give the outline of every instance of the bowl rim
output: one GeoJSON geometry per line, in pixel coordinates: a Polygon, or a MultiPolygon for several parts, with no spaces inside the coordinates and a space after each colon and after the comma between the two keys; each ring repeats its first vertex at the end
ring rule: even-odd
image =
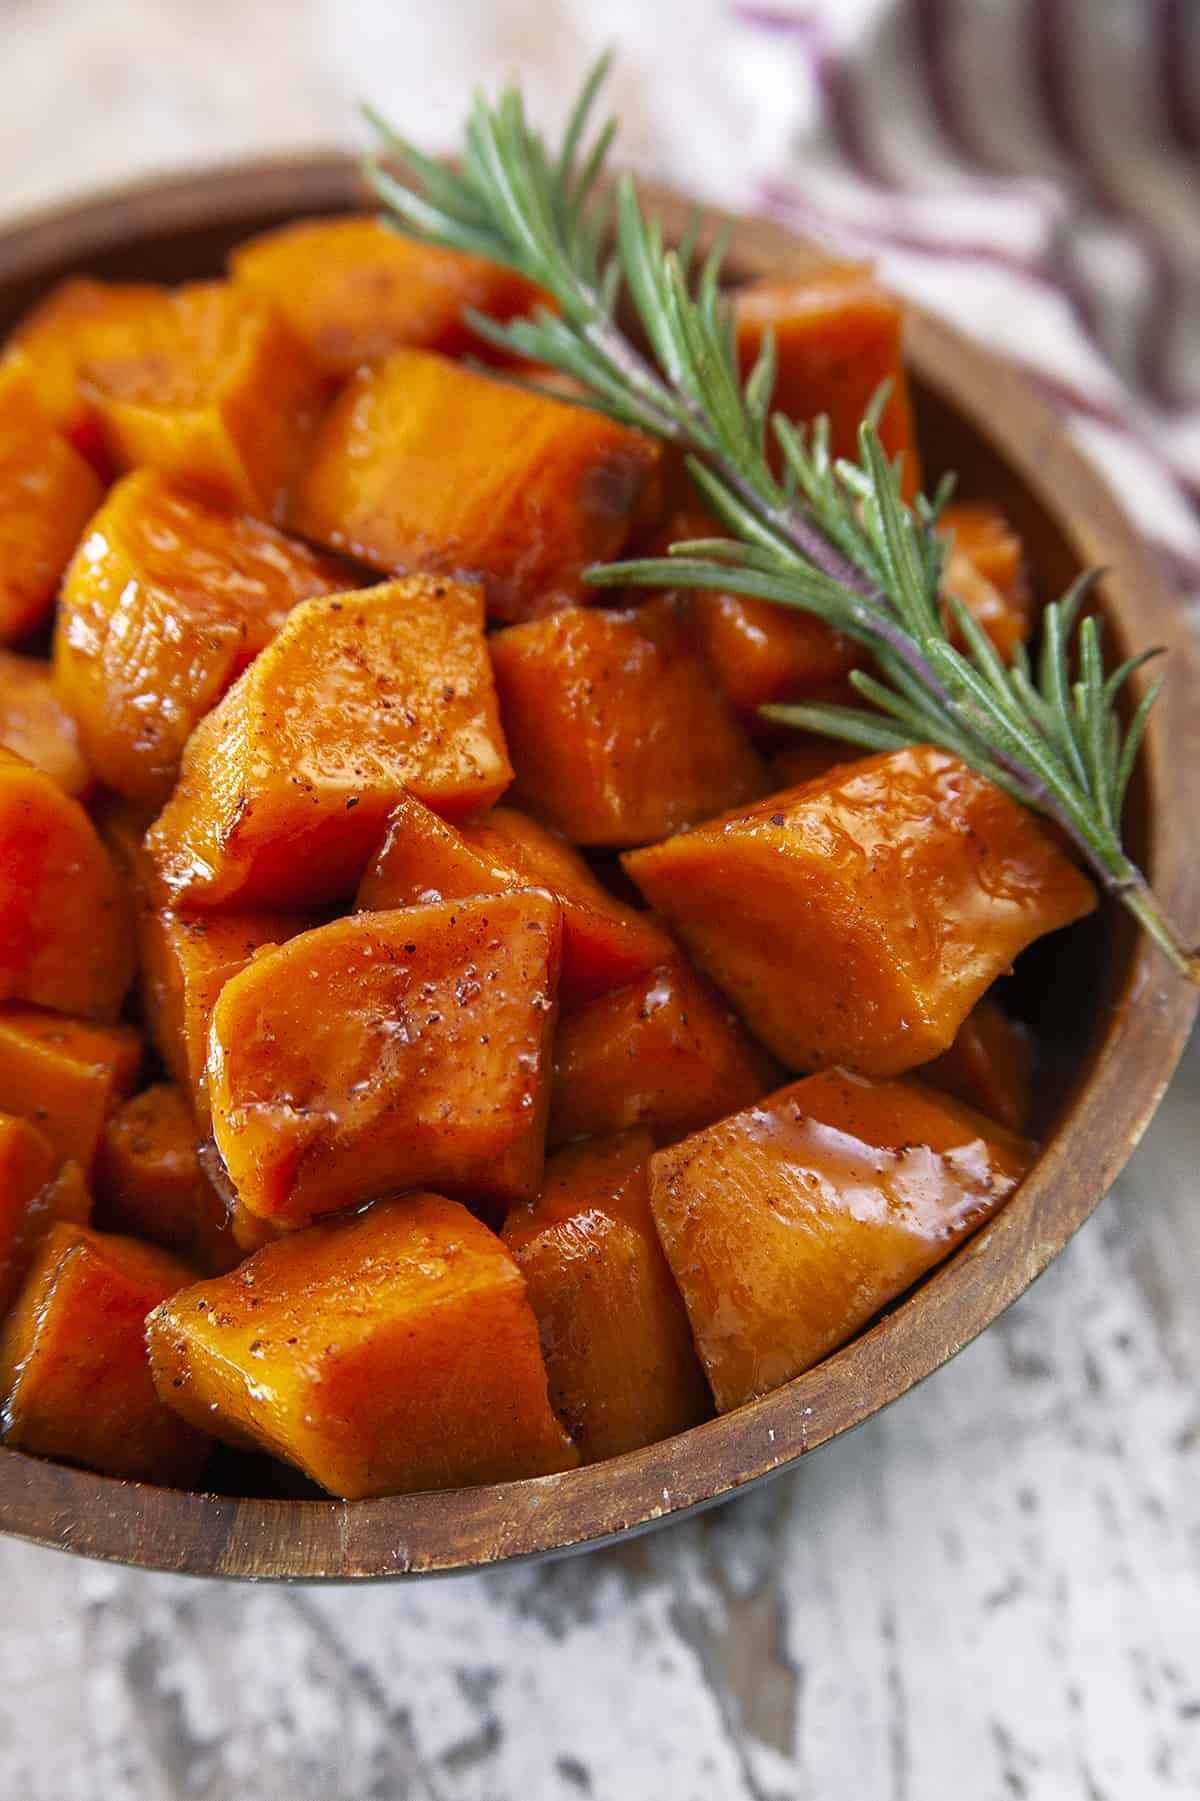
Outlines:
{"type": "MultiPolygon", "coordinates": [[[[153,1488],[0,1449],[0,1530],[19,1538],[108,1560],[175,1573],[266,1579],[346,1581],[451,1572],[600,1545],[717,1503],[772,1476],[890,1403],[961,1350],[1035,1280],[1097,1205],[1142,1136],[1182,1052],[1200,999],[1142,936],[1099,1035],[1090,1074],[1069,1101],[1055,1132],[1012,1201],[905,1301],[825,1362],[751,1404],[637,1452],[564,1474],[504,1484],[356,1502],[245,1498],[153,1488]]],[[[1103,565],[1102,602],[1132,637],[1169,647],[1171,675],[1147,734],[1144,761],[1152,878],[1168,911],[1200,938],[1200,883],[1190,869],[1189,829],[1200,816],[1200,658],[1164,571],[1094,466],[1070,443],[1061,422],[1020,373],[918,306],[907,307],[907,356],[918,378],[994,449],[1054,521],[1083,562],[1103,565]]],[[[324,152],[230,162],[158,180],[135,182],[0,224],[0,286],[50,276],[154,232],[206,229],[344,209],[365,198],[353,155],[324,152]]],[[[770,220],[729,218],[709,210],[708,227],[729,224],[735,261],[752,273],[781,273],[823,258],[806,242],[770,220]]],[[[643,189],[671,232],[681,230],[692,202],[648,182],[643,189]]]]}

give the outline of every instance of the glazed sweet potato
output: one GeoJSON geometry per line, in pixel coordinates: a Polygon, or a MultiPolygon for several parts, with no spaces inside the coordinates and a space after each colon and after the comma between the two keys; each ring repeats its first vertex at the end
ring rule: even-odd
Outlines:
{"type": "Polygon", "coordinates": [[[40,1197],[59,1165],[49,1140],[26,1119],[0,1111],[0,1320],[7,1313],[21,1282],[29,1257],[27,1250],[30,1225],[40,1197]]]}
{"type": "Polygon", "coordinates": [[[489,616],[504,622],[530,618],[587,597],[581,574],[592,561],[610,559],[620,549],[659,451],[648,439],[596,413],[519,389],[425,351],[407,350],[355,375],[324,418],[291,508],[291,525],[301,534],[386,572],[427,571],[476,576],[485,586],[489,616]]]}
{"type": "Polygon", "coordinates": [[[683,1295],[697,1346],[719,1409],[725,1412],[787,1381],[832,1352],[948,1253],[1007,1198],[1028,1168],[1031,1147],[964,1106],[910,1081],[875,1082],[833,1070],[795,1083],[749,1109],[655,1155],[650,1162],[651,1204],[663,1247],[683,1295]]]}
{"type": "Polygon", "coordinates": [[[587,1463],[618,1455],[687,1429],[710,1413],[707,1385],[697,1360],[680,1295],[665,1260],[649,1208],[647,1162],[654,1143],[648,1131],[640,1130],[566,1150],[548,1163],[542,1193],[532,1206],[513,1209],[503,1233],[519,1264],[539,1326],[552,1406],[587,1463]]]}
{"type": "Polygon", "coordinates": [[[68,570],[58,616],[54,657],[59,691],[75,716],[91,766],[109,787],[138,802],[160,807],[169,795],[187,736],[275,634],[297,602],[346,588],[347,571],[260,521],[204,505],[155,470],[141,470],[119,482],[93,519],[68,570]]]}
{"type": "Polygon", "coordinates": [[[762,792],[764,771],[703,656],[689,635],[681,609],[667,597],[630,610],[573,609],[496,633],[490,642],[503,723],[516,775],[515,792],[533,811],[580,844],[621,846],[647,843],[762,792]]]}
{"type": "Polygon", "coordinates": [[[822,414],[829,418],[831,454],[857,460],[859,426],[877,389],[885,380],[892,385],[879,422],[880,439],[890,459],[903,454],[903,492],[910,499],[920,487],[920,467],[913,429],[911,401],[902,356],[902,305],[878,285],[866,264],[830,265],[813,274],[765,278],[738,289],[735,306],[738,353],[744,373],[754,365],[766,331],[774,332],[778,363],[772,408],[797,421],[810,422],[822,414]]]}
{"type": "Polygon", "coordinates": [[[982,993],[1032,940],[1082,917],[1096,906],[1093,888],[1031,814],[946,752],[925,746],[868,758],[624,859],[632,876],[763,1042],[786,1064],[801,1071],[842,1063],[872,1075],[902,1074],[945,1050],[982,993]]]}
{"type": "Polygon", "coordinates": [[[48,661],[0,649],[0,744],[52,778],[65,794],[76,800],[87,795],[93,784],[92,773],[83,755],[75,720],[65,707],[55,687],[52,666],[48,661]]]}
{"type": "Polygon", "coordinates": [[[1033,628],[1033,599],[1025,573],[1021,541],[1001,514],[990,506],[965,504],[944,509],[941,524],[951,543],[943,578],[943,591],[959,598],[987,633],[1006,662],[1010,660],[1017,645],[1027,641],[1033,628]]]}
{"type": "Polygon", "coordinates": [[[563,1005],[574,1007],[646,973],[673,955],[672,940],[652,921],[616,899],[594,876],[584,858],[557,834],[515,809],[497,807],[480,823],[457,831],[409,795],[393,811],[385,838],[361,884],[357,905],[371,909],[395,908],[433,899],[452,899],[529,887],[546,888],[563,907],[562,986],[563,1005]]]}
{"type": "Polygon", "coordinates": [[[265,947],[283,943],[317,923],[312,915],[269,910],[207,912],[146,905],[139,914],[138,938],[141,961],[142,1007],[148,1033],[171,1076],[189,1093],[197,1121],[205,1122],[209,1113],[205,1076],[210,1018],[223,985],[265,947]]]}
{"type": "Polygon", "coordinates": [[[64,793],[51,776],[0,746],[0,1000],[21,1000],[100,1020],[115,1019],[134,974],[133,926],[128,900],[106,851],[82,806],[64,793]]]}
{"type": "Polygon", "coordinates": [[[197,1129],[189,1099],[177,1084],[153,1084],[124,1103],[106,1122],[96,1165],[97,1219],[107,1229],[146,1239],[176,1253],[191,1266],[218,1274],[232,1268],[242,1256],[233,1238],[225,1205],[201,1169],[197,1153],[197,1129]]]}
{"type": "Polygon", "coordinates": [[[76,1161],[90,1172],[105,1120],[136,1082],[143,1055],[140,1034],[127,1025],[102,1025],[19,1004],[0,1004],[0,1110],[28,1119],[47,1137],[59,1159],[76,1161]]]}
{"type": "Polygon", "coordinates": [[[167,1486],[193,1484],[205,1463],[211,1441],[166,1406],[156,1395],[145,1346],[145,1318],[152,1308],[192,1279],[188,1268],[159,1249],[71,1224],[58,1224],[45,1238],[0,1341],[0,1374],[5,1444],[26,1452],[79,1464],[108,1475],[167,1486]]]}
{"type": "Polygon", "coordinates": [[[101,497],[101,485],[92,468],[53,425],[39,403],[24,359],[12,353],[0,360],[0,643],[16,643],[44,622],[50,612],[59,583],[80,533],[101,497]]]}
{"type": "Polygon", "coordinates": [[[1021,1022],[1009,1018],[994,1000],[985,994],[965,1020],[948,1050],[920,1070],[920,1079],[940,1091],[951,1094],[1017,1134],[1027,1132],[1032,1112],[1034,1060],[1033,1036],[1021,1022]]]}
{"type": "Polygon", "coordinates": [[[469,1201],[509,1204],[535,1193],[541,1176],[561,931],[559,907],[544,893],[524,892],[354,916],[308,932],[258,957],[223,987],[212,1016],[208,1077],[213,1133],[233,1187],[247,1210],[290,1225],[391,1192],[434,1182],[469,1201]]]}
{"type": "Polygon", "coordinates": [[[147,1328],[156,1381],[163,1399],[189,1419],[235,1444],[264,1449],[294,1464],[332,1493],[350,1499],[535,1476],[571,1468],[579,1459],[549,1406],[537,1326],[516,1264],[502,1243],[460,1205],[430,1193],[381,1202],[350,1219],[319,1224],[264,1248],[230,1275],[189,1288],[155,1311],[147,1328]]]}
{"type": "Polygon", "coordinates": [[[386,227],[375,214],[304,220],[248,240],[233,251],[229,262],[232,279],[275,303],[326,373],[341,378],[403,346],[421,346],[452,354],[483,347],[462,318],[465,307],[505,320],[528,309],[538,295],[522,277],[476,256],[417,242],[386,227]]]}
{"type": "Polygon", "coordinates": [[[115,470],[148,465],[182,480],[225,503],[267,519],[275,519],[327,390],[325,377],[277,310],[261,297],[228,283],[203,283],[169,292],[160,305],[130,320],[125,331],[90,346],[80,368],[81,391],[95,409],[104,449],[115,470]]]}
{"type": "Polygon", "coordinates": [[[557,1039],[549,1131],[552,1144],[645,1126],[661,1142],[668,1142],[753,1102],[779,1079],[770,1058],[750,1039],[729,1007],[686,963],[677,960],[638,982],[601,997],[562,1020],[557,1039]]]}
{"type": "Polygon", "coordinates": [[[115,284],[82,277],[63,280],[19,322],[9,340],[25,356],[39,401],[57,429],[68,436],[80,451],[107,473],[95,408],[82,391],[79,372],[91,357],[120,352],[150,319],[161,315],[166,305],[166,289],[152,284],[115,284]]]}
{"type": "Polygon", "coordinates": [[[301,602],[270,645],[194,732],[186,748],[178,787],[146,841],[161,880],[178,904],[280,906],[314,905],[352,896],[392,809],[406,790],[456,820],[488,808],[512,776],[500,725],[484,633],[482,598],[476,586],[417,576],[356,594],[301,602]]]}

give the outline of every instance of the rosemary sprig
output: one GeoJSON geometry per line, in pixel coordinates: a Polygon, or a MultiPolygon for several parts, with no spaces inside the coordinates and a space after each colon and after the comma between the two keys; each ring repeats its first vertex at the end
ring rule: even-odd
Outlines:
{"type": "Polygon", "coordinates": [[[593,567],[587,578],[601,586],[721,588],[815,614],[869,650],[874,668],[850,676],[865,708],[807,704],[763,709],[773,719],[879,751],[925,741],[942,746],[1060,828],[1105,887],[1131,911],[1180,973],[1200,984],[1200,951],[1183,946],[1120,840],[1122,803],[1162,678],[1148,687],[1124,727],[1116,704],[1126,682],[1156,651],[1147,651],[1105,672],[1098,619],[1083,611],[1094,571],[1046,609],[1036,667],[1021,647],[1007,666],[962,604],[941,592],[946,545],[937,525],[953,482],[908,506],[876,431],[881,394],[861,428],[858,462],[832,459],[824,420],[807,435],[770,406],[776,355],[769,335],[747,380],[740,378],[731,311],[721,290],[722,242],[696,268],[694,220],[677,248],[666,247],[660,222],[643,214],[633,178],[604,176],[615,121],[592,133],[590,119],[609,64],[605,57],[586,80],[556,153],[527,120],[520,91],[510,87],[494,104],[477,95],[467,118],[460,168],[452,170],[428,157],[370,112],[386,161],[370,160],[367,175],[395,228],[429,242],[477,253],[516,270],[546,291],[558,306],[504,324],[470,311],[470,326],[487,341],[576,378],[587,404],[684,450],[698,493],[733,536],[673,545],[669,556],[593,567]],[[617,319],[622,296],[633,305],[651,355],[632,343],[617,319]],[[773,437],[781,453],[778,473],[767,452],[773,437]],[[386,162],[396,163],[416,187],[394,177],[386,162]]]}

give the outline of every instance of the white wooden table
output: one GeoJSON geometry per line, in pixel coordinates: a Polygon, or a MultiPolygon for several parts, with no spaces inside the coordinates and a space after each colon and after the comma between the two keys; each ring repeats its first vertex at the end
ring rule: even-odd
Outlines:
{"type": "MultiPolygon", "coordinates": [[[[1168,1801],[1200,1792],[1200,1043],[1123,1183],[1036,1288],[956,1362],[880,1418],[766,1489],[687,1525],[590,1557],[439,1583],[360,1590],[257,1590],[114,1571],[0,1540],[0,1795],[19,1801],[834,1801],[1168,1801]]],[[[0,114],[1,211],[155,166],[346,138],[356,91],[386,99],[385,67],[412,134],[441,143],[470,83],[519,58],[541,111],[559,110],[572,70],[606,37],[623,42],[622,111],[633,116],[632,148],[668,174],[719,191],[723,157],[761,122],[723,107],[707,25],[717,0],[499,0],[432,6],[425,0],[211,0],[205,7],[91,0],[11,1],[2,14],[6,99],[0,114]],[[655,78],[662,40],[697,62],[683,87],[655,78]]]]}

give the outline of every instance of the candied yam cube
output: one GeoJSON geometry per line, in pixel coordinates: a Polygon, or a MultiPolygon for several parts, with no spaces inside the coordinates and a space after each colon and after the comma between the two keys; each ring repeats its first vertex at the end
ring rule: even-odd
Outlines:
{"type": "Polygon", "coordinates": [[[628,612],[577,608],[498,632],[490,643],[503,723],[516,774],[515,793],[537,814],[578,843],[619,846],[646,843],[762,792],[763,768],[672,600],[658,599],[628,612]]]}
{"type": "Polygon", "coordinates": [[[187,1487],[195,1481],[207,1457],[210,1441],[157,1397],[145,1342],[145,1320],[151,1309],[193,1279],[187,1267],[158,1248],[66,1223],[54,1226],[44,1240],[0,1342],[0,1390],[5,1444],[24,1452],[78,1464],[114,1477],[187,1487]]]}
{"type": "Polygon", "coordinates": [[[1017,645],[1029,639],[1033,626],[1033,600],[1025,573],[1021,541],[1000,513],[988,505],[961,505],[944,509],[940,526],[951,541],[942,582],[944,592],[956,596],[984,629],[1006,662],[1010,660],[1017,645]]]}
{"type": "Polygon", "coordinates": [[[142,1005],[147,1030],[171,1076],[190,1093],[197,1119],[207,1119],[206,1066],[210,1017],[223,985],[265,947],[282,943],[317,923],[311,915],[276,911],[243,911],[203,912],[146,905],[139,914],[138,940],[141,959],[142,1005]]]}
{"type": "Polygon", "coordinates": [[[881,441],[889,459],[903,453],[903,493],[910,499],[920,488],[920,470],[907,377],[902,358],[902,308],[900,302],[876,283],[866,264],[831,265],[815,273],[764,278],[739,289],[735,301],[737,344],[743,373],[753,367],[768,329],[774,333],[778,362],[771,407],[796,421],[809,422],[823,414],[829,418],[831,454],[857,461],[859,427],[878,388],[886,381],[892,384],[878,424],[881,441]]]}
{"type": "Polygon", "coordinates": [[[43,622],[50,613],[58,585],[84,526],[101,498],[102,487],[92,468],[54,427],[39,404],[23,358],[11,354],[0,360],[0,643],[18,641],[43,622]]]}
{"type": "Polygon", "coordinates": [[[220,1274],[240,1261],[240,1252],[232,1237],[226,1206],[205,1175],[198,1159],[196,1125],[189,1099],[177,1084],[160,1082],[127,1100],[106,1122],[97,1160],[96,1183],[100,1223],[109,1229],[157,1243],[197,1267],[220,1274]]]}
{"type": "Polygon", "coordinates": [[[257,236],[236,247],[230,258],[231,277],[274,303],[326,372],[339,378],[404,346],[424,346],[451,354],[482,346],[463,319],[466,307],[504,320],[529,309],[538,294],[523,277],[481,257],[414,241],[387,227],[374,214],[303,220],[257,236]]]}
{"type": "Polygon", "coordinates": [[[317,928],[259,956],[224,986],[213,1010],[207,1078],[214,1138],[237,1196],[250,1212],[291,1225],[395,1191],[435,1182],[466,1199],[510,1204],[535,1192],[541,1176],[561,931],[558,905],[542,893],[528,891],[354,916],[317,928]]]}
{"type": "Polygon", "coordinates": [[[0,1319],[7,1312],[22,1278],[32,1247],[28,1242],[30,1226],[39,1199],[58,1168],[58,1160],[48,1139],[24,1118],[0,1112],[0,1319]]]}
{"type": "Polygon", "coordinates": [[[0,1109],[32,1121],[50,1142],[60,1159],[77,1161],[86,1172],[91,1169],[105,1120],[136,1082],[143,1050],[138,1032],[126,1025],[102,1025],[23,1005],[0,1004],[0,1109]]]}
{"type": "Polygon", "coordinates": [[[90,347],[79,372],[85,398],[94,405],[106,454],[118,471],[149,464],[232,505],[271,519],[276,516],[326,391],[325,378],[279,312],[262,298],[234,285],[214,282],[182,288],[167,295],[162,305],[129,322],[127,332],[90,347]]]}
{"type": "Polygon", "coordinates": [[[482,596],[472,585],[420,576],[351,595],[310,600],[297,605],[273,641],[194,731],[184,754],[179,785],[146,840],[158,874],[176,901],[201,905],[304,906],[351,896],[395,804],[406,791],[455,820],[490,807],[511,778],[484,635],[482,596]]]}
{"type": "Polygon", "coordinates": [[[471,371],[433,353],[405,349],[354,376],[325,416],[291,503],[290,524],[303,535],[386,572],[428,571],[476,576],[485,587],[489,617],[509,621],[532,617],[585,597],[582,572],[593,561],[611,559],[620,549],[658,455],[657,447],[638,433],[592,412],[471,371]]]}
{"type": "Polygon", "coordinates": [[[767,1047],[792,1068],[813,1069],[840,1062],[871,1075],[901,1074],[946,1050],[975,1002],[1029,942],[1094,910],[1095,891],[1034,816],[950,754],[930,746],[918,746],[834,768],[826,776],[625,858],[627,870],[767,1047]]]}
{"type": "Polygon", "coordinates": [[[95,411],[80,388],[80,369],[89,356],[121,349],[149,318],[162,315],[167,303],[167,289],[149,284],[114,284],[86,278],[70,278],[60,283],[20,321],[8,340],[23,353],[40,402],[56,428],[68,436],[90,458],[101,452],[95,411]]]}
{"type": "Polygon", "coordinates": [[[557,1037],[549,1132],[552,1144],[645,1126],[663,1143],[748,1105],[772,1086],[778,1075],[767,1055],[753,1043],[730,1008],[688,965],[677,961],[626,987],[600,997],[562,1020],[557,1037]]]}
{"type": "Polygon", "coordinates": [[[682,1432],[710,1414],[709,1394],[679,1293],[661,1249],[649,1207],[647,1161],[654,1147],[650,1133],[641,1130],[565,1150],[548,1163],[542,1193],[532,1205],[511,1211],[503,1234],[518,1261],[539,1326],[552,1406],[586,1462],[596,1462],[682,1432]]]}
{"type": "Polygon", "coordinates": [[[920,1079],[932,1087],[960,1099],[1013,1132],[1026,1132],[1031,1118],[1035,1044],[1027,1027],[1008,1017],[994,1000],[985,995],[967,1016],[947,1051],[920,1069],[920,1079]]]}
{"type": "Polygon", "coordinates": [[[654,1155],[649,1165],[651,1205],[664,1250],[684,1297],[696,1344],[720,1411],[727,1411],[784,1383],[835,1350],[953,1249],[1011,1194],[1029,1166],[1031,1147],[968,1108],[909,1081],[871,1081],[836,1069],[796,1082],[747,1110],[654,1155]]]}
{"type": "Polygon", "coordinates": [[[47,661],[0,649],[0,744],[52,778],[65,794],[76,800],[85,796],[93,785],[92,773],[81,751],[78,728],[55,687],[52,665],[47,661]]]}
{"type": "Polygon", "coordinates": [[[66,575],[56,628],[55,667],[60,692],[76,718],[91,765],[107,786],[136,801],[160,807],[169,795],[187,736],[272,638],[297,602],[346,588],[346,570],[258,520],[212,507],[186,494],[157,470],[141,470],[119,481],[91,522],[66,575]]]}
{"type": "Polygon", "coordinates": [[[127,896],[90,819],[78,802],[65,795],[51,776],[0,746],[0,1000],[20,1000],[102,1020],[115,1019],[134,974],[133,926],[127,896]]]}
{"type": "Polygon", "coordinates": [[[593,874],[585,859],[559,835],[514,809],[497,807],[479,824],[455,830],[409,795],[393,811],[387,834],[359,889],[358,906],[375,909],[399,907],[430,899],[458,898],[525,887],[545,887],[563,909],[562,998],[573,1006],[633,980],[672,956],[674,948],[669,936],[652,921],[615,898],[593,874]]]}
{"type": "Polygon", "coordinates": [[[234,1445],[265,1450],[296,1465],[327,1490],[346,1499],[510,1480],[573,1468],[579,1458],[549,1406],[537,1328],[517,1265],[503,1243],[460,1205],[434,1194],[419,1193],[380,1202],[351,1218],[318,1224],[261,1249],[231,1274],[191,1287],[159,1307],[148,1322],[150,1352],[159,1392],[180,1413],[234,1445]]]}

